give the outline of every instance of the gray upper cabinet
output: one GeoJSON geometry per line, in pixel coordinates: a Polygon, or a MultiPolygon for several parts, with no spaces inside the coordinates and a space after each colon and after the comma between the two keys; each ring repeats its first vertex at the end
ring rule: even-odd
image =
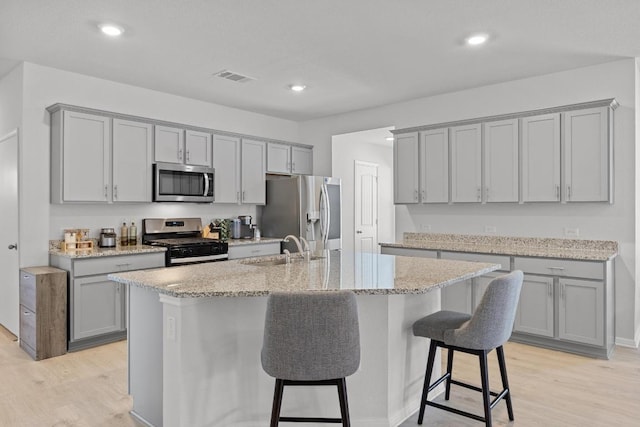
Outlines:
{"type": "Polygon", "coordinates": [[[275,174],[284,174],[311,175],[313,172],[313,152],[312,148],[269,142],[267,145],[267,172],[275,174]]]}
{"type": "Polygon", "coordinates": [[[240,182],[241,178],[240,174],[241,164],[240,154],[241,150],[241,143],[239,137],[220,135],[213,135],[213,166],[215,170],[214,185],[215,203],[240,203],[240,182]]]}
{"type": "Polygon", "coordinates": [[[182,163],[190,165],[207,166],[212,166],[212,145],[211,134],[174,127],[155,125],[154,158],[155,162],[182,163]]]}
{"type": "Polygon", "coordinates": [[[151,202],[152,184],[152,173],[151,169],[152,157],[153,125],[145,123],[117,119],[113,119],[113,175],[112,198],[114,202],[151,202]]]}
{"type": "Polygon", "coordinates": [[[266,202],[266,143],[262,141],[247,139],[242,139],[241,146],[241,193],[240,198],[242,203],[249,204],[257,204],[264,205],[266,202]]]}
{"type": "Polygon", "coordinates": [[[522,202],[560,202],[560,113],[553,113],[521,118],[522,132],[522,202]]]}
{"type": "Polygon", "coordinates": [[[564,146],[564,186],[563,190],[565,202],[583,202],[612,201],[611,174],[612,150],[609,121],[610,107],[601,107],[583,110],[563,112],[564,146]]]}
{"type": "Polygon", "coordinates": [[[442,128],[420,132],[420,199],[422,203],[447,203],[449,200],[449,149],[448,128],[442,128]]]}
{"type": "Polygon", "coordinates": [[[185,164],[212,167],[212,139],[211,134],[207,133],[190,130],[185,131],[185,164]]]}
{"type": "Polygon", "coordinates": [[[484,182],[483,201],[488,202],[519,202],[519,178],[518,119],[499,121],[484,123],[484,155],[483,162],[484,182]]]}
{"type": "Polygon", "coordinates": [[[105,203],[111,200],[110,177],[111,118],[72,111],[58,110],[52,113],[51,126],[51,203],[76,202],[92,202],[105,203]]]}
{"type": "Polygon", "coordinates": [[[419,202],[419,136],[417,131],[411,133],[396,135],[394,139],[394,204],[410,204],[419,202]]]}
{"type": "Polygon", "coordinates": [[[154,154],[154,162],[179,163],[184,163],[184,129],[157,125],[155,127],[154,154]]]}
{"type": "Polygon", "coordinates": [[[452,202],[482,202],[482,169],[481,124],[472,124],[474,125],[458,126],[450,129],[451,147],[451,194],[452,202]]]}

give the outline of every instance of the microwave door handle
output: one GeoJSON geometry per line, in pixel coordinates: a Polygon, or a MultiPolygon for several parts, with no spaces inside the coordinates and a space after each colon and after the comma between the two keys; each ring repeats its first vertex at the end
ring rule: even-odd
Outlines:
{"type": "Polygon", "coordinates": [[[207,172],[203,173],[204,177],[205,185],[204,192],[203,196],[206,197],[208,194],[210,182],[209,184],[209,178],[207,172]]]}

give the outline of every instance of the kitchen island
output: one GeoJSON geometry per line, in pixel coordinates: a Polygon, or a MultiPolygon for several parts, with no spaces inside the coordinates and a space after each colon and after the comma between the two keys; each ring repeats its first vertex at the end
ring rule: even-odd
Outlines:
{"type": "MultiPolygon", "coordinates": [[[[361,364],[359,370],[347,380],[353,426],[386,427],[398,425],[418,408],[426,359],[428,340],[413,338],[410,327],[415,320],[440,308],[440,288],[499,269],[499,264],[427,259],[375,254],[357,254],[332,251],[317,255],[310,262],[294,258],[290,264],[285,264],[282,257],[259,258],[112,274],[109,279],[129,285],[128,324],[129,391],[133,398],[132,414],[142,421],[155,426],[265,426],[269,421],[274,381],[261,369],[260,356],[267,294],[274,291],[316,290],[324,293],[339,289],[351,289],[357,294],[361,337],[361,364]]],[[[340,411],[334,389],[302,387],[284,397],[282,415],[334,416],[340,411]]]]}

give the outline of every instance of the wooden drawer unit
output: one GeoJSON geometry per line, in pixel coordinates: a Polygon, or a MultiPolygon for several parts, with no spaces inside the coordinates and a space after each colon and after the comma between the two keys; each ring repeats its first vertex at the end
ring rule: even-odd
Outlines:
{"type": "Polygon", "coordinates": [[[25,268],[20,271],[20,347],[37,360],[45,359],[66,353],[67,349],[67,272],[56,268],[45,266],[25,268]]]}
{"type": "Polygon", "coordinates": [[[280,249],[281,245],[279,241],[274,242],[250,244],[230,245],[228,249],[229,260],[234,259],[274,255],[280,254],[280,249]]]}
{"type": "Polygon", "coordinates": [[[603,280],[605,276],[605,262],[564,260],[548,258],[534,258],[514,257],[514,269],[521,270],[526,273],[556,276],[585,278],[603,280]]]}
{"type": "Polygon", "coordinates": [[[164,267],[164,252],[154,253],[130,255],[99,257],[85,259],[75,260],[73,264],[74,272],[74,277],[93,275],[116,273],[118,272],[153,268],[164,267]]]}

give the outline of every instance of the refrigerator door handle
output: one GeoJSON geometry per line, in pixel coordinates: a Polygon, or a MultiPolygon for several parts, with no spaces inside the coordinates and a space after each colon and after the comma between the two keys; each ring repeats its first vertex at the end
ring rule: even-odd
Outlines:
{"type": "Polygon", "coordinates": [[[319,206],[320,216],[320,240],[324,242],[325,240],[325,235],[328,229],[326,222],[326,211],[327,207],[325,203],[325,189],[323,184],[320,188],[319,206]]]}
{"type": "Polygon", "coordinates": [[[326,218],[325,223],[325,228],[324,232],[323,241],[325,244],[325,248],[328,241],[328,235],[329,233],[331,220],[330,215],[331,211],[330,202],[328,194],[328,190],[326,184],[323,184],[322,188],[325,200],[325,214],[326,218]]]}

